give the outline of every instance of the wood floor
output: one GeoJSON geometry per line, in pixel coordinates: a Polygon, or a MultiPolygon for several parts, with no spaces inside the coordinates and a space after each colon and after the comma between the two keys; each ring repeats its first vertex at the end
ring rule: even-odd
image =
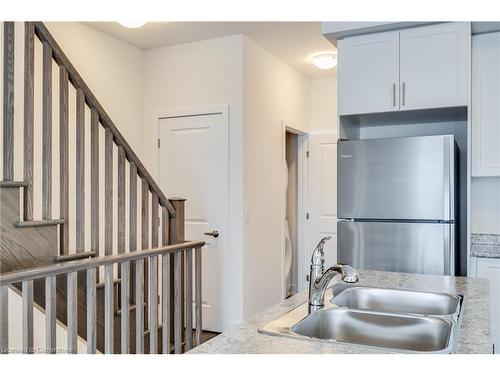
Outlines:
{"type": "Polygon", "coordinates": [[[203,343],[210,340],[211,339],[219,335],[221,333],[216,332],[206,331],[202,331],[201,342],[202,343],[203,343]]]}

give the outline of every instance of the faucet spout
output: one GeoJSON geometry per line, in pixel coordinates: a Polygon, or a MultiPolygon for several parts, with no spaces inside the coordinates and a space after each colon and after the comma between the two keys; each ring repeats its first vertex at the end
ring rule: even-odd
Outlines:
{"type": "Polygon", "coordinates": [[[325,237],[319,243],[313,253],[311,260],[309,284],[309,313],[313,312],[323,307],[324,307],[324,298],[326,290],[330,282],[335,275],[341,274],[342,280],[349,283],[355,283],[358,281],[359,277],[356,271],[351,266],[337,264],[324,271],[324,254],[323,249],[325,242],[329,240],[332,237],[325,237]]]}

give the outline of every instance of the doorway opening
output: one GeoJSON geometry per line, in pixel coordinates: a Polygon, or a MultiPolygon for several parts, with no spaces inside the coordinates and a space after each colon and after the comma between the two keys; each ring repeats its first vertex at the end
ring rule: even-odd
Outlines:
{"type": "Polygon", "coordinates": [[[305,211],[306,183],[306,163],[307,135],[285,124],[283,130],[284,141],[283,164],[283,268],[283,298],[286,298],[305,288],[300,279],[302,272],[298,271],[304,267],[303,253],[306,248],[306,215],[305,211]]]}

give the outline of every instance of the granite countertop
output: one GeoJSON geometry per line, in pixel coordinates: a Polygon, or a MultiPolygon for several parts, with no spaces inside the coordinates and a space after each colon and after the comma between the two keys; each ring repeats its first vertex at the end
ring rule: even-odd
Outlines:
{"type": "Polygon", "coordinates": [[[471,239],[471,256],[476,257],[496,258],[500,258],[500,235],[496,234],[481,234],[473,233],[471,239]]]}
{"type": "MultiPolygon", "coordinates": [[[[488,309],[488,283],[487,279],[472,278],[371,271],[360,271],[360,285],[440,292],[445,292],[464,295],[462,317],[454,353],[464,354],[471,353],[492,353],[492,346],[490,342],[489,314],[488,309]]],[[[266,324],[282,316],[307,300],[307,292],[305,291],[293,296],[275,306],[193,349],[188,353],[197,354],[205,353],[222,354],[288,354],[355,353],[359,354],[380,353],[389,353],[382,349],[364,347],[340,343],[314,341],[274,336],[258,333],[257,330],[266,324]]],[[[336,282],[342,282],[336,277],[336,282]]]]}

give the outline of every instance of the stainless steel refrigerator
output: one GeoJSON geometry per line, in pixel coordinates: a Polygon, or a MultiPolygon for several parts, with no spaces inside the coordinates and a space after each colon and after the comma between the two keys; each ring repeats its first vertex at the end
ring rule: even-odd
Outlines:
{"type": "Polygon", "coordinates": [[[338,221],[337,225],[338,247],[338,261],[362,269],[431,274],[455,275],[456,270],[458,246],[456,233],[457,201],[457,150],[453,135],[338,141],[338,221]]]}

